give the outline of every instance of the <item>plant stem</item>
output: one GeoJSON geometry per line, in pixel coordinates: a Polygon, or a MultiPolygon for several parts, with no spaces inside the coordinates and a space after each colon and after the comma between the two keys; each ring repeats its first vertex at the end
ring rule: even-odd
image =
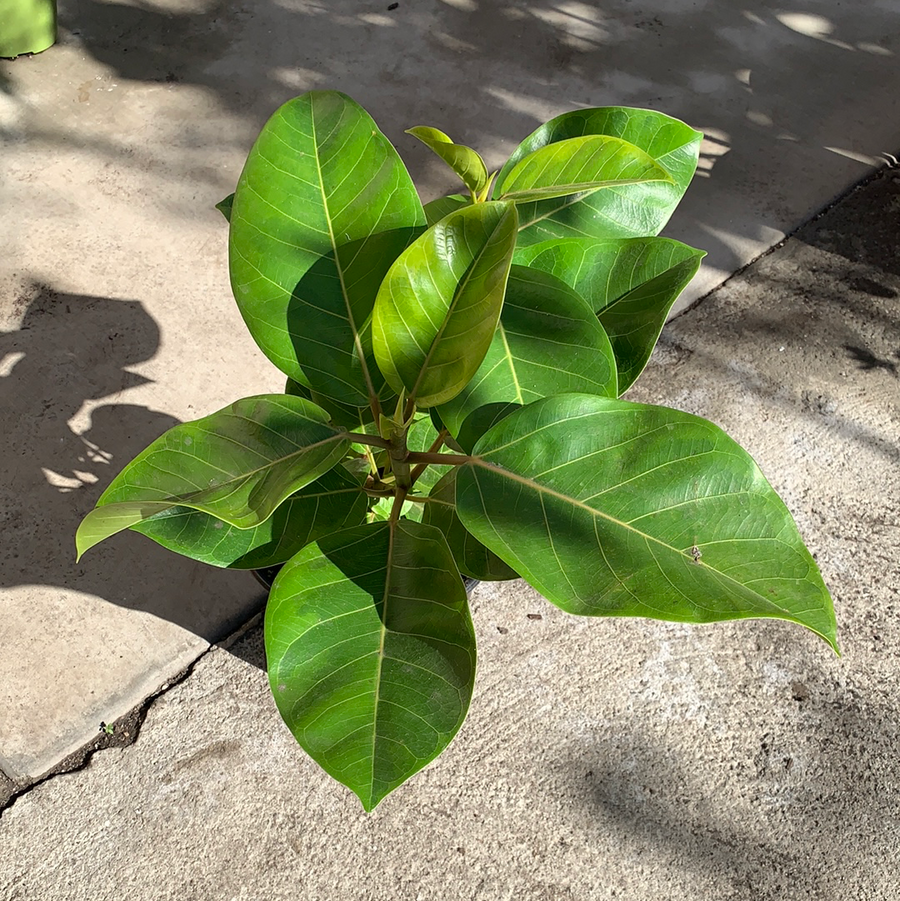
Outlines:
{"type": "Polygon", "coordinates": [[[477,458],[467,455],[424,452],[408,452],[407,462],[411,463],[462,465],[471,462],[477,458]]]}
{"type": "Polygon", "coordinates": [[[390,443],[379,436],[374,436],[361,433],[348,432],[346,436],[356,443],[373,446],[382,449],[390,449],[390,443]]]}
{"type": "Polygon", "coordinates": [[[400,487],[397,491],[391,511],[390,518],[390,522],[393,524],[398,521],[407,493],[407,489],[400,487]]]}
{"type": "MultiPolygon", "coordinates": [[[[430,447],[427,453],[434,453],[440,450],[449,434],[448,430],[442,429],[433,443],[430,447]]],[[[411,480],[414,485],[419,477],[429,465],[427,462],[419,462],[412,471],[411,476],[411,480]]]]}

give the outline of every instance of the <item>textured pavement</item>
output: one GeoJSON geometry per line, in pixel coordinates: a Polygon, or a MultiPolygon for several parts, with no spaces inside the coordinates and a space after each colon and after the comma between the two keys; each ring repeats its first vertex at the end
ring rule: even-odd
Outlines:
{"type": "Polygon", "coordinates": [[[541,120],[578,105],[648,105],[685,119],[708,134],[702,169],[666,233],[711,251],[688,301],[753,259],[899,148],[900,7],[889,1],[785,10],[701,2],[63,5],[61,44],[39,57],[0,63],[1,216],[12,243],[0,259],[0,797],[19,795],[0,813],[0,899],[134,898],[899,898],[900,175],[889,169],[669,325],[657,353],[632,396],[708,416],[753,453],[781,491],[835,596],[842,659],[798,626],[749,621],[706,628],[618,620],[576,620],[551,607],[522,584],[480,586],[473,595],[481,667],[472,713],[442,758],[365,818],[355,800],[302,756],[268,700],[258,632],[228,650],[209,647],[254,615],[263,601],[250,575],[218,572],[180,559],[129,533],[96,548],[75,567],[72,536],[110,477],[160,431],[280,382],[244,331],[226,283],[224,223],[212,205],[231,190],[258,126],[281,101],[314,86],[347,90],[373,114],[434,197],[449,185],[438,168],[402,129],[417,122],[438,125],[496,163],[541,120]],[[133,744],[97,752],[83,769],[27,788],[93,746],[133,744]],[[98,733],[99,723],[118,721],[115,736],[98,733]]]}

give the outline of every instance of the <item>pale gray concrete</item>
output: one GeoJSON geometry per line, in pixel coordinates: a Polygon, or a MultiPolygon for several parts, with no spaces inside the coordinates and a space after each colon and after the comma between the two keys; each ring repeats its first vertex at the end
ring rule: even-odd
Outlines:
{"type": "Polygon", "coordinates": [[[470,718],[446,754],[366,816],[354,796],[327,778],[292,741],[269,697],[259,628],[228,650],[212,649],[185,680],[152,703],[135,745],[97,753],[85,770],[52,778],[16,799],[0,818],[0,896],[6,901],[356,899],[456,899],[738,901],[892,901],[898,897],[900,825],[900,624],[897,619],[900,548],[900,385],[900,269],[895,258],[900,177],[888,172],[671,324],[634,398],[668,403],[708,415],[747,445],[789,504],[835,596],[842,659],[801,626],[756,620],[700,628],[642,620],[581,620],[558,611],[521,583],[479,586],[472,596],[481,662],[470,718]]]}
{"type": "MultiPolygon", "coordinates": [[[[402,130],[411,124],[432,123],[481,148],[493,166],[541,120],[571,107],[617,103],[662,109],[708,132],[702,170],[668,232],[711,251],[688,301],[718,283],[899,147],[900,3],[891,2],[797,4],[626,0],[608,3],[403,0],[390,12],[387,3],[170,0],[136,5],[73,0],[61,6],[61,44],[40,56],[0,64],[0,131],[4,164],[0,203],[8,241],[0,266],[3,422],[0,509],[5,536],[0,603],[0,767],[19,785],[35,780],[96,735],[99,720],[110,721],[144,700],[260,604],[250,577],[220,573],[181,561],[137,536],[118,536],[74,566],[72,538],[76,524],[120,465],[175,420],[196,418],[242,395],[278,388],[281,379],[254,348],[230,299],[225,262],[225,228],[212,205],[233,188],[242,161],[261,123],[280,102],[311,87],[342,89],[367,106],[401,150],[428,197],[450,186],[440,166],[402,130]]],[[[889,369],[875,360],[871,378],[888,378],[889,369]]],[[[702,394],[681,402],[705,410],[702,394]]],[[[802,370],[783,376],[790,391],[802,370]]]]}

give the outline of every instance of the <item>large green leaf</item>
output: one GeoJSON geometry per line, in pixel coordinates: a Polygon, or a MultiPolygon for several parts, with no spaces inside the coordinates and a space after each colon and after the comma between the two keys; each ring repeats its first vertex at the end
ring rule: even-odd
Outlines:
{"type": "Polygon", "coordinates": [[[452,194],[429,202],[424,205],[424,210],[428,226],[431,226],[453,212],[472,203],[472,199],[461,194],[452,194]]]}
{"type": "Polygon", "coordinates": [[[263,395],[242,399],[209,416],[171,428],[129,463],[100,497],[97,507],[82,521],[75,538],[79,556],[96,543],[143,520],[177,506],[199,510],[238,528],[248,529],[264,523],[285,499],[335,466],[351,446],[346,432],[329,424],[328,413],[305,399],[284,395],[263,395]]]}
{"type": "Polygon", "coordinates": [[[367,498],[360,485],[338,466],[285,500],[264,523],[249,529],[239,529],[205,513],[185,507],[172,507],[160,514],[133,526],[133,530],[145,535],[168,549],[207,564],[236,569],[258,569],[284,563],[308,543],[333,532],[364,523],[367,509],[367,498]]]}
{"type": "Polygon", "coordinates": [[[444,161],[460,178],[473,195],[479,195],[487,185],[488,175],[483,159],[476,151],[465,145],[456,144],[443,132],[435,128],[427,126],[416,126],[405,132],[420,140],[444,161]]]}
{"type": "Polygon", "coordinates": [[[480,439],[474,449],[476,458],[457,471],[457,512],[464,526],[555,604],[568,611],[586,615],[634,615],[697,623],[749,617],[779,617],[805,625],[835,647],[835,622],[830,595],[786,508],[748,454],[711,422],[675,410],[586,395],[568,395],[542,400],[506,417],[480,439]]]}
{"type": "Polygon", "coordinates": [[[468,415],[483,405],[504,402],[527,404],[546,396],[565,393],[592,393],[617,397],[616,365],[609,339],[587,302],[561,280],[545,272],[514,265],[511,269],[501,318],[489,350],[477,372],[461,393],[438,409],[441,419],[455,436],[468,415]]]}
{"type": "Polygon", "coordinates": [[[518,249],[514,257],[516,262],[553,274],[574,288],[596,311],[611,340],[619,374],[619,394],[623,393],[637,378],[649,359],[673,303],[698,270],[704,252],[670,239],[652,237],[648,238],[601,240],[572,238],[555,239],[518,249]]]}
{"type": "Polygon", "coordinates": [[[478,369],[491,342],[499,318],[516,236],[516,212],[513,203],[491,203],[474,204],[450,214],[425,232],[394,262],[379,291],[373,316],[373,338],[376,361],[389,384],[398,394],[405,391],[421,409],[447,401],[460,392],[478,369]]]}
{"type": "Polygon", "coordinates": [[[512,580],[519,577],[517,572],[475,538],[462,524],[455,510],[456,484],[456,469],[452,468],[433,486],[421,521],[439,529],[444,534],[460,572],[472,578],[484,581],[512,580]]]}
{"type": "Polygon", "coordinates": [[[520,230],[525,228],[545,209],[529,202],[559,199],[558,207],[575,202],[575,198],[568,196],[612,187],[670,181],[668,173],[640,148],[619,139],[607,136],[591,135],[562,141],[540,148],[523,159],[512,168],[498,193],[498,199],[520,203],[520,230]]]}
{"type": "Polygon", "coordinates": [[[500,196],[512,171],[519,162],[538,149],[557,142],[588,135],[607,135],[625,140],[643,150],[670,175],[672,182],[654,182],[608,188],[583,197],[570,198],[571,202],[561,206],[557,200],[539,202],[533,210],[520,209],[520,226],[524,226],[520,232],[519,245],[523,246],[556,237],[630,237],[656,235],[662,230],[684,193],[696,168],[702,135],[680,121],[653,111],[618,107],[607,107],[572,111],[560,115],[540,127],[521,143],[501,170],[495,184],[494,196],[500,196]]]}
{"type": "Polygon", "coordinates": [[[363,108],[338,92],[311,92],[286,103],[267,122],[248,157],[235,193],[230,220],[230,265],[233,290],[249,330],[266,355],[288,376],[339,402],[357,406],[369,405],[371,393],[383,390],[381,378],[371,359],[370,317],[378,287],[392,262],[424,226],[424,214],[413,184],[397,153],[363,108]]]}
{"type": "Polygon", "coordinates": [[[336,533],[308,546],[284,566],[274,584],[266,613],[265,637],[270,683],[279,711],[300,745],[331,775],[355,792],[367,811],[445,749],[466,715],[475,676],[475,638],[464,587],[443,535],[435,528],[404,520],[396,523],[375,523],[336,533]]]}

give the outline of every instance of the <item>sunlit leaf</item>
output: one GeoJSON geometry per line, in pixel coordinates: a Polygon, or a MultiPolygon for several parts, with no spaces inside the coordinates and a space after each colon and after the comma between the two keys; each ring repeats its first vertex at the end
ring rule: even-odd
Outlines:
{"type": "Polygon", "coordinates": [[[96,543],[147,518],[177,506],[200,510],[239,528],[252,528],[263,523],[286,498],[337,465],[351,444],[344,430],[330,426],[326,412],[305,399],[284,395],[264,395],[242,399],[209,416],[171,428],[128,464],[100,497],[97,508],[84,519],[75,537],[79,556],[96,543]]]}
{"type": "Polygon", "coordinates": [[[329,774],[356,793],[367,811],[445,749],[465,719],[475,676],[475,637],[463,584],[443,535],[435,528],[404,520],[396,523],[374,523],[337,533],[308,546],[284,566],[274,584],[266,613],[265,637],[270,683],[279,712],[300,744],[329,774]]]}
{"type": "Polygon", "coordinates": [[[682,122],[654,111],[619,107],[606,107],[567,112],[542,125],[518,146],[497,177],[494,194],[499,197],[513,168],[528,155],[550,144],[587,135],[608,135],[629,142],[644,151],[670,175],[671,182],[653,182],[608,188],[582,197],[570,198],[571,202],[561,207],[556,200],[539,202],[533,210],[520,209],[520,226],[519,245],[523,246],[556,237],[631,237],[657,235],[665,225],[684,193],[696,168],[702,135],[682,122]]]}
{"type": "Polygon", "coordinates": [[[480,365],[491,342],[501,310],[516,233],[515,205],[507,203],[481,203],[458,210],[431,227],[395,261],[384,281],[378,295],[373,320],[373,338],[376,360],[389,385],[399,394],[404,391],[421,409],[447,401],[461,391],[480,365]]]}
{"type": "Polygon", "coordinates": [[[611,340],[619,375],[619,394],[623,393],[635,381],[646,364],[674,302],[696,273],[705,253],[671,239],[653,237],[647,238],[602,240],[570,238],[556,239],[518,249],[514,257],[517,262],[553,274],[574,288],[593,307],[611,340]]]}
{"type": "Polygon", "coordinates": [[[786,508],[747,453],[712,423],[679,411],[587,395],[568,395],[542,400],[510,415],[483,436],[473,450],[477,458],[457,471],[457,512],[464,526],[550,600],[568,612],[587,615],[631,615],[699,623],[750,617],[778,617],[805,625],[835,647],[835,623],[830,595],[786,508]]]}
{"type": "Polygon", "coordinates": [[[464,145],[456,144],[444,133],[438,129],[426,126],[416,126],[405,132],[420,140],[444,161],[460,178],[466,186],[474,195],[478,195],[487,185],[488,175],[483,159],[475,150],[464,145]]]}
{"type": "Polygon", "coordinates": [[[205,513],[185,507],[172,507],[158,515],[133,525],[133,530],[145,535],[170,550],[207,564],[238,569],[259,569],[284,563],[308,543],[332,532],[364,523],[368,501],[359,483],[337,467],[286,499],[264,523],[249,529],[239,529],[205,513]]]}
{"type": "Polygon", "coordinates": [[[639,148],[617,138],[591,135],[557,142],[538,149],[524,158],[512,168],[498,192],[498,200],[512,200],[520,205],[520,231],[538,219],[544,208],[525,204],[529,202],[558,198],[558,209],[575,201],[569,196],[617,186],[638,185],[650,182],[668,182],[668,173],[639,148]]]}
{"type": "Polygon", "coordinates": [[[439,408],[441,420],[456,435],[467,416],[482,405],[507,402],[525,405],[546,396],[571,392],[592,393],[615,397],[617,393],[616,365],[609,339],[590,306],[575,291],[553,275],[520,266],[512,266],[501,318],[487,354],[477,372],[461,393],[439,408]]]}
{"type": "Polygon", "coordinates": [[[285,104],[269,119],[250,153],[235,192],[230,229],[230,263],[233,291],[248,328],[264,352],[285,374],[337,402],[363,407],[384,385],[371,357],[370,318],[378,286],[394,259],[424,227],[424,213],[411,180],[395,150],[363,109],[340,92],[309,92],[285,104]]]}

